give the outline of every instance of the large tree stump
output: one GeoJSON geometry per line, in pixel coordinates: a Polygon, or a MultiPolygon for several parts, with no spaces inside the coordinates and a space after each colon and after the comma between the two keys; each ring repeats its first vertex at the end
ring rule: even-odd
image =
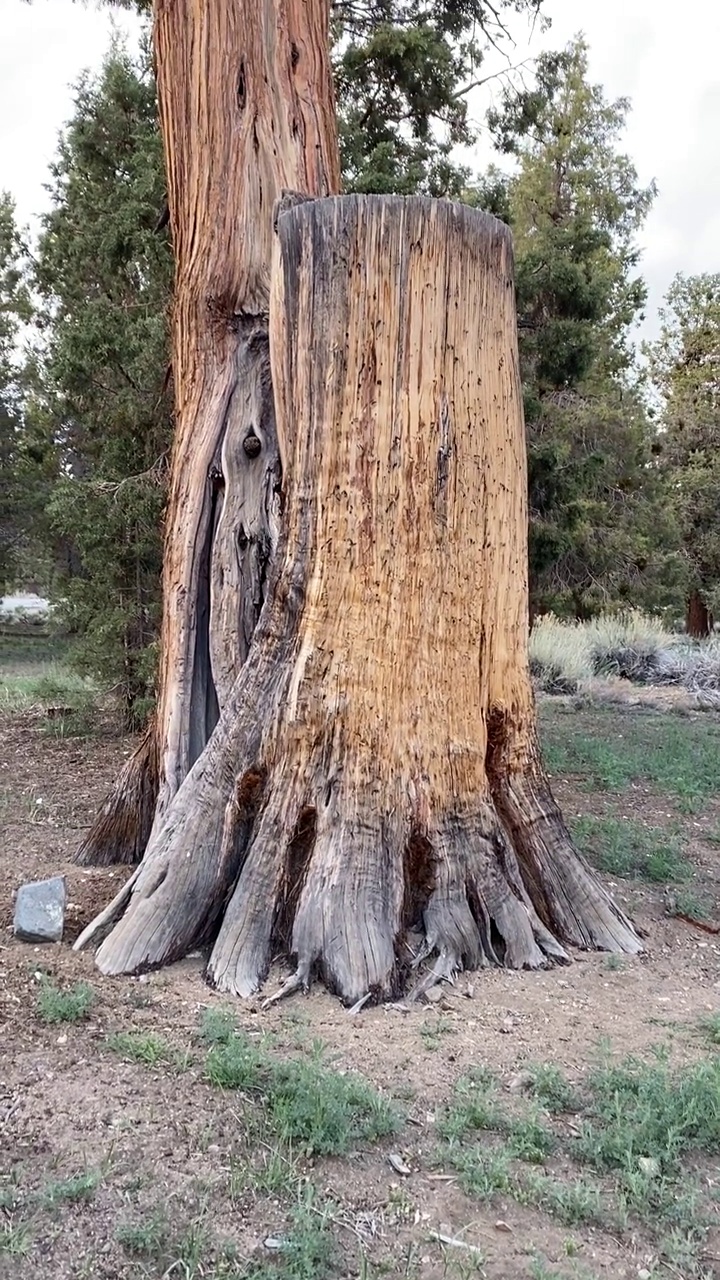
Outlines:
{"type": "Polygon", "coordinates": [[[286,952],[295,967],[288,986],[307,984],[316,972],[345,1002],[396,995],[420,961],[433,955],[434,965],[418,986],[491,961],[521,968],[567,957],[566,944],[636,951],[640,945],[630,925],[574,850],[540,765],[527,653],[527,484],[510,235],[503,223],[464,206],[420,198],[344,197],[304,203],[280,213],[271,305],[271,358],[283,483],[282,530],[264,607],[245,663],[228,696],[213,734],[168,807],[129,893],[128,909],[98,951],[98,965],[111,974],[169,962],[200,941],[212,946],[208,973],[220,989],[248,996],[265,980],[272,956],[286,952]]]}

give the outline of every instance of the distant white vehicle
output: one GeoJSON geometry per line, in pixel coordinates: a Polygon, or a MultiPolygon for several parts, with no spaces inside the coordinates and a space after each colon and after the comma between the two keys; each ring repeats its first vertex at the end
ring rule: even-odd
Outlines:
{"type": "Polygon", "coordinates": [[[0,599],[0,616],[7,616],[18,613],[31,614],[47,614],[51,608],[49,601],[35,594],[29,593],[5,596],[0,599]]]}

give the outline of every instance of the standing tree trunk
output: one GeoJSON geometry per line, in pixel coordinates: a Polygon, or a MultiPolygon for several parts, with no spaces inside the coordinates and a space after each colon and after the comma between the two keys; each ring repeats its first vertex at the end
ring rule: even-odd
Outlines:
{"type": "Polygon", "coordinates": [[[707,638],[713,630],[714,620],[705,600],[699,590],[694,589],[688,598],[686,608],[686,631],[689,636],[696,638],[707,638]]]}
{"type": "Polygon", "coordinates": [[[270,379],[267,327],[273,208],[283,189],[321,196],[339,192],[338,145],[328,41],[329,0],[155,0],[154,40],[176,270],[173,323],[173,367],[176,392],[176,430],[166,524],[158,711],[154,725],[122,772],[99,817],[76,855],[84,865],[138,861],[151,832],[208,740],[247,652],[264,599],[269,561],[276,541],[280,476],[270,379]]]}
{"type": "Polygon", "coordinates": [[[517,352],[510,233],[501,222],[464,206],[419,198],[344,197],[301,203],[278,212],[269,345],[283,482],[281,530],[260,617],[240,676],[223,686],[220,720],[155,827],[142,867],[101,920],[104,927],[127,908],[97,953],[105,973],[129,972],[170,961],[200,943],[211,946],[209,974],[220,989],[246,995],[258,989],[278,951],[293,957],[296,968],[285,989],[307,984],[315,972],[348,1003],[395,995],[426,956],[435,962],[415,988],[490,961],[523,968],[566,957],[565,944],[638,951],[632,928],[573,849],[539,762],[527,653],[527,476],[517,352]]]}

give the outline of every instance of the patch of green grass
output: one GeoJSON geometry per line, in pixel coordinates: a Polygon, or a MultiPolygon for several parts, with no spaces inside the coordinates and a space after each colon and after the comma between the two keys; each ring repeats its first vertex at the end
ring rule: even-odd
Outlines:
{"type": "MultiPolygon", "coordinates": [[[[205,1206],[178,1230],[173,1231],[171,1220],[164,1206],[160,1206],[147,1216],[134,1222],[124,1223],[117,1228],[115,1238],[127,1253],[145,1263],[152,1261],[156,1267],[152,1274],[177,1275],[186,1280],[194,1280],[195,1277],[226,1274],[216,1269],[210,1270],[211,1262],[223,1251],[216,1247],[207,1220],[205,1206]]],[[[232,1274],[240,1275],[236,1269],[232,1274]]]]}
{"type": "Polygon", "coordinates": [[[248,1191],[256,1195],[285,1196],[298,1185],[300,1177],[297,1160],[290,1147],[267,1145],[249,1163],[231,1159],[229,1185],[229,1194],[233,1201],[248,1191]]]}
{"type": "Polygon", "coordinates": [[[275,1259],[271,1262],[264,1261],[250,1264],[243,1274],[248,1280],[323,1280],[334,1271],[333,1262],[335,1251],[335,1244],[331,1228],[334,1205],[319,1201],[314,1188],[309,1185],[303,1189],[297,1205],[291,1215],[290,1228],[275,1259]]]}
{"type": "Polygon", "coordinates": [[[0,703],[11,709],[23,709],[33,706],[60,706],[75,711],[87,710],[95,704],[98,689],[91,682],[59,665],[48,664],[35,670],[23,671],[18,674],[6,670],[0,674],[0,703]]]}
{"type": "Polygon", "coordinates": [[[720,1013],[714,1013],[701,1019],[699,1026],[701,1031],[712,1045],[720,1047],[720,1013]]]}
{"type": "Polygon", "coordinates": [[[205,1257],[211,1250],[213,1242],[211,1233],[203,1212],[187,1223],[171,1247],[172,1261],[165,1274],[179,1273],[186,1280],[192,1280],[197,1275],[207,1275],[207,1268],[203,1265],[205,1257]]]}
{"type": "Polygon", "coordinates": [[[72,989],[64,991],[46,978],[41,984],[36,1003],[38,1016],[46,1023],[77,1022],[87,1018],[94,1001],[94,990],[86,983],[77,983],[72,989]]]}
{"type": "Polygon", "coordinates": [[[451,1142],[455,1142],[477,1131],[499,1129],[502,1124],[502,1115],[497,1098],[494,1079],[485,1072],[472,1072],[460,1078],[456,1084],[451,1102],[439,1114],[437,1120],[437,1130],[440,1136],[451,1142]]]}
{"type": "Polygon", "coordinates": [[[151,1032],[118,1032],[108,1037],[107,1044],[111,1050],[127,1060],[137,1062],[152,1067],[162,1064],[177,1063],[178,1055],[171,1045],[159,1035],[151,1032]]]}
{"type": "Polygon", "coordinates": [[[536,1100],[550,1112],[571,1112],[577,1109],[581,1104],[575,1089],[569,1082],[560,1068],[552,1064],[535,1064],[528,1067],[529,1080],[529,1091],[536,1100]]]}
{"type": "Polygon", "coordinates": [[[73,1203],[88,1202],[93,1199],[102,1178],[101,1170],[90,1169],[63,1180],[59,1180],[46,1186],[43,1195],[44,1203],[51,1206],[67,1203],[73,1203]]]}
{"type": "Polygon", "coordinates": [[[584,1163],[599,1169],[634,1173],[639,1170],[653,1179],[681,1175],[680,1158],[691,1151],[704,1151],[713,1155],[720,1153],[720,1060],[712,1059],[687,1066],[681,1074],[673,1074],[665,1060],[649,1064],[632,1060],[600,1069],[592,1074],[588,1082],[590,1097],[581,1135],[570,1150],[584,1163]]]}
{"type": "Polygon", "coordinates": [[[541,1113],[536,1109],[525,1108],[520,1114],[509,1114],[500,1106],[493,1081],[484,1074],[464,1076],[456,1085],[452,1101],[438,1117],[437,1127],[439,1134],[453,1144],[475,1132],[484,1130],[504,1135],[507,1141],[507,1152],[510,1156],[532,1163],[541,1163],[556,1145],[554,1135],[543,1121],[541,1113]]]}
{"type": "Polygon", "coordinates": [[[425,1049],[429,1051],[435,1051],[440,1047],[442,1038],[455,1032],[455,1028],[451,1020],[439,1014],[435,1019],[427,1021],[420,1026],[419,1032],[425,1049]]]}
{"type": "Polygon", "coordinates": [[[227,1007],[210,1007],[203,1011],[199,1035],[206,1042],[210,1044],[226,1044],[230,1042],[235,1034],[237,1027],[237,1019],[235,1013],[227,1007]]]}
{"type": "Polygon", "coordinates": [[[594,1223],[607,1226],[607,1210],[599,1187],[582,1178],[566,1179],[555,1178],[539,1172],[533,1172],[516,1181],[514,1192],[515,1197],[519,1202],[542,1209],[568,1226],[594,1223]]]}
{"type": "Polygon", "coordinates": [[[532,1112],[506,1120],[504,1128],[508,1141],[508,1150],[512,1156],[529,1163],[540,1164],[553,1152],[557,1144],[553,1133],[543,1121],[539,1113],[532,1112]]]}
{"type": "Polygon", "coordinates": [[[397,1130],[400,1124],[400,1115],[394,1106],[360,1077],[352,1074],[342,1075],[326,1068],[318,1061],[296,1060],[278,1061],[242,1033],[235,1033],[229,1038],[212,1046],[207,1055],[206,1074],[211,1084],[224,1089],[238,1089],[262,1100],[269,1129],[286,1143],[308,1154],[342,1154],[359,1142],[376,1140],[397,1130]]]}
{"type": "Polygon", "coordinates": [[[482,1146],[475,1144],[471,1146],[459,1146],[451,1150],[448,1161],[458,1175],[461,1188],[468,1194],[483,1200],[490,1199],[497,1194],[508,1194],[513,1192],[515,1180],[508,1152],[489,1145],[482,1146]]]}
{"type": "MultiPolygon", "coordinates": [[[[621,1235],[641,1223],[662,1256],[688,1276],[702,1276],[702,1247],[711,1214],[707,1191],[693,1172],[690,1162],[700,1154],[715,1160],[720,1154],[720,1056],[714,1056],[673,1072],[665,1054],[659,1052],[651,1062],[629,1060],[601,1065],[574,1088],[555,1067],[534,1067],[529,1074],[530,1101],[515,1097],[509,1110],[488,1078],[477,1084],[465,1077],[457,1083],[452,1101],[438,1119],[442,1161],[456,1171],[462,1188],[484,1200],[500,1193],[547,1212],[569,1226],[594,1223],[621,1235]],[[527,1167],[527,1163],[545,1165],[551,1152],[562,1156],[569,1168],[561,1174],[527,1167]],[[571,1128],[559,1121],[570,1111],[574,1116],[571,1128]]],[[[713,1044],[720,1038],[720,1015],[709,1019],[704,1027],[713,1044]]]]}
{"type": "Polygon", "coordinates": [[[168,1238],[169,1228],[165,1211],[156,1210],[150,1216],[137,1222],[121,1224],[117,1229],[115,1235],[117,1241],[128,1253],[139,1256],[158,1258],[162,1256],[168,1238]]]}
{"type": "Polygon", "coordinates": [[[572,833],[579,847],[591,863],[606,874],[628,878],[635,877],[655,883],[679,883],[689,880],[693,873],[692,867],[682,855],[680,838],[660,828],[648,827],[628,819],[602,818],[586,815],[573,820],[571,824],[572,833]]]}
{"type": "Polygon", "coordinates": [[[667,901],[667,910],[669,915],[683,917],[702,923],[708,921],[714,916],[715,904],[713,899],[709,893],[703,889],[690,886],[675,890],[667,901]]]}
{"type": "Polygon", "coordinates": [[[542,737],[545,760],[551,772],[564,777],[577,776],[590,787],[621,792],[634,783],[646,783],[691,807],[710,796],[720,794],[720,772],[716,766],[720,753],[720,724],[706,717],[684,718],[662,713],[625,713],[613,708],[595,710],[591,715],[563,714],[547,705],[541,709],[542,737]]]}
{"type": "Polygon", "coordinates": [[[30,1224],[20,1221],[16,1222],[6,1221],[0,1223],[0,1255],[17,1258],[22,1257],[29,1253],[32,1241],[32,1233],[30,1224]]]}

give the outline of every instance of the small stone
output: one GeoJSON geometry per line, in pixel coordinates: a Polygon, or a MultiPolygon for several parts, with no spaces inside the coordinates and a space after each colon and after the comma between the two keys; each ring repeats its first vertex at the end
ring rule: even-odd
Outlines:
{"type": "Polygon", "coordinates": [[[656,1177],[660,1170],[659,1162],[656,1158],[646,1157],[638,1157],[638,1165],[642,1173],[649,1177],[656,1177]]]}
{"type": "Polygon", "coordinates": [[[399,1174],[403,1176],[409,1176],[411,1172],[410,1168],[398,1153],[390,1153],[388,1156],[388,1160],[393,1169],[399,1174]]]}
{"type": "Polygon", "coordinates": [[[62,938],[67,897],[65,877],[62,876],[23,885],[18,889],[15,903],[14,922],[14,936],[20,940],[31,943],[58,942],[62,938]]]}
{"type": "Polygon", "coordinates": [[[443,999],[444,993],[442,988],[439,984],[432,987],[425,993],[425,1000],[430,1003],[437,1004],[443,999]]]}
{"type": "Polygon", "coordinates": [[[264,1241],[264,1247],[270,1251],[279,1251],[287,1247],[287,1241],[281,1238],[267,1237],[264,1241]]]}
{"type": "Polygon", "coordinates": [[[512,1227],[504,1220],[497,1220],[494,1225],[496,1230],[500,1232],[507,1233],[512,1233],[512,1227]]]}
{"type": "Polygon", "coordinates": [[[646,1268],[639,1268],[637,1274],[639,1280],[652,1280],[652,1273],[646,1268]]]}
{"type": "Polygon", "coordinates": [[[57,1044],[62,1045],[66,1044],[68,1038],[66,1034],[60,1034],[57,1039],[57,1044]]]}
{"type": "Polygon", "coordinates": [[[471,982],[467,987],[465,993],[466,997],[471,1000],[474,998],[475,990],[474,986],[471,982]]]}

